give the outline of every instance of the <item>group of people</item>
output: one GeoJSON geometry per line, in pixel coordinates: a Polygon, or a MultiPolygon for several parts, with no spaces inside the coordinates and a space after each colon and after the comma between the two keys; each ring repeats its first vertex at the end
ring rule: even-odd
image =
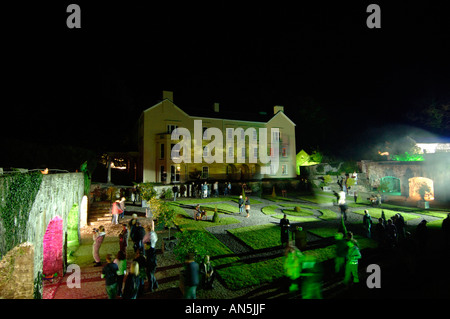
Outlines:
{"type": "MultiPolygon", "coordinates": [[[[372,234],[374,239],[378,242],[379,246],[385,248],[393,248],[397,246],[398,242],[406,238],[407,237],[406,226],[406,222],[403,217],[399,212],[387,220],[384,211],[382,211],[381,216],[378,220],[378,222],[374,227],[372,219],[367,210],[365,210],[365,214],[363,218],[363,224],[366,230],[367,237],[372,239],[372,234]],[[373,229],[373,235],[372,232],[372,227],[373,229]]],[[[426,220],[423,220],[418,227],[420,233],[420,229],[426,226],[426,220]]]]}
{"type": "MultiPolygon", "coordinates": [[[[137,218],[137,214],[133,214],[132,218],[128,224],[122,224],[122,229],[119,235],[119,250],[115,258],[109,253],[106,257],[107,264],[103,267],[101,277],[105,279],[106,291],[109,299],[114,299],[118,296],[124,299],[135,299],[144,292],[145,279],[148,281],[148,290],[152,292],[159,287],[155,275],[156,267],[157,267],[156,244],[158,238],[154,228],[154,222],[147,226],[147,233],[137,218]],[[133,241],[134,259],[130,265],[129,271],[127,271],[127,251],[129,237],[133,241]]],[[[102,266],[99,251],[102,243],[106,235],[104,226],[100,226],[98,229],[94,229],[93,237],[94,241],[93,248],[93,252],[94,262],[96,267],[102,266]]]]}
{"type": "MultiPolygon", "coordinates": [[[[175,184],[172,188],[172,190],[174,197],[174,202],[177,197],[187,196],[199,198],[207,198],[213,196],[218,197],[220,194],[219,186],[219,182],[217,181],[211,184],[206,181],[202,182],[198,181],[194,182],[190,185],[181,184],[179,186],[175,184]]],[[[231,182],[225,182],[223,188],[223,195],[227,195],[231,194],[231,182]]]]}
{"type": "Polygon", "coordinates": [[[184,289],[183,291],[184,299],[196,299],[197,288],[200,284],[200,286],[205,289],[213,289],[213,284],[216,274],[211,264],[209,255],[206,255],[200,265],[195,261],[195,253],[188,253],[186,257],[182,276],[184,281],[182,282],[184,289]]]}
{"type": "Polygon", "coordinates": [[[125,197],[123,197],[119,200],[116,200],[112,205],[111,209],[112,219],[112,224],[118,224],[119,219],[123,219],[124,217],[126,208],[125,203],[125,197]]]}
{"type": "Polygon", "coordinates": [[[347,232],[343,233],[339,231],[335,236],[336,243],[335,244],[335,273],[340,273],[344,267],[344,277],[343,281],[345,285],[349,285],[351,278],[353,283],[358,283],[359,281],[358,268],[359,260],[361,256],[360,250],[357,241],[353,237],[353,232],[347,232]]]}

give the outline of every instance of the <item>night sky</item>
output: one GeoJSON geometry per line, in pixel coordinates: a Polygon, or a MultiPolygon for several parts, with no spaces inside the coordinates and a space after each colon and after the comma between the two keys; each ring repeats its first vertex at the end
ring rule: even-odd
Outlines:
{"type": "Polygon", "coordinates": [[[343,1],[303,3],[266,2],[243,5],[239,2],[217,1],[201,4],[190,1],[179,2],[168,1],[134,5],[123,2],[101,2],[96,4],[72,1],[81,7],[81,29],[67,29],[66,22],[68,1],[50,3],[7,5],[2,11],[3,84],[2,123],[14,124],[12,128],[2,125],[2,136],[30,142],[69,144],[97,150],[136,150],[133,130],[141,111],[161,100],[163,90],[174,90],[174,102],[189,113],[189,109],[210,108],[218,101],[222,110],[249,113],[263,111],[271,113],[274,105],[284,105],[286,114],[297,124],[297,151],[304,147],[337,150],[342,141],[350,141],[369,128],[386,124],[412,124],[406,113],[419,112],[433,101],[450,101],[450,17],[444,6],[433,1],[393,3],[377,1],[381,8],[381,29],[369,29],[366,25],[368,1],[343,1]]]}

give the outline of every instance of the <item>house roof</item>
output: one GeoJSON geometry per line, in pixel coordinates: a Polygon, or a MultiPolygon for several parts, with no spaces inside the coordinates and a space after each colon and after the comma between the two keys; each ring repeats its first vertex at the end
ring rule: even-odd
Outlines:
{"type": "Polygon", "coordinates": [[[446,143],[450,143],[450,137],[442,136],[434,136],[432,137],[418,137],[414,138],[415,142],[418,143],[440,143],[438,144],[446,143]]]}
{"type": "MultiPolygon", "coordinates": [[[[280,113],[284,117],[291,123],[295,126],[295,123],[286,116],[284,112],[280,111],[273,115],[266,112],[237,112],[223,111],[215,112],[214,110],[193,108],[187,108],[184,110],[177,106],[172,100],[166,99],[166,100],[171,102],[173,105],[187,116],[194,117],[209,118],[229,120],[242,121],[255,122],[268,123],[280,113]]],[[[150,107],[144,110],[143,112],[150,110],[161,104],[165,100],[163,100],[150,107]]]]}

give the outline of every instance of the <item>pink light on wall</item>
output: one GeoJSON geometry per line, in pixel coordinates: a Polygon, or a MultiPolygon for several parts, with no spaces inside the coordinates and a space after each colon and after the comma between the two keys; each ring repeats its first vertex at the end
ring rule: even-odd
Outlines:
{"type": "Polygon", "coordinates": [[[63,221],[61,217],[55,216],[49,223],[46,230],[43,241],[43,254],[44,258],[43,263],[43,275],[49,275],[53,274],[57,272],[61,274],[63,269],[63,221]]]}

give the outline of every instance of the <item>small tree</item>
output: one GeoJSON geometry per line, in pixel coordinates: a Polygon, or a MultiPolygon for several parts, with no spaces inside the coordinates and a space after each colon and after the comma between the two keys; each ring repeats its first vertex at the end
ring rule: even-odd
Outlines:
{"type": "Polygon", "coordinates": [[[424,183],[421,183],[418,189],[418,192],[421,197],[421,198],[424,202],[425,199],[425,196],[426,194],[431,192],[431,189],[427,183],[423,182],[424,183]]]}
{"type": "Polygon", "coordinates": [[[275,186],[273,186],[272,197],[276,198],[274,197],[276,197],[275,186]]]}
{"type": "Polygon", "coordinates": [[[163,203],[160,207],[160,211],[158,213],[158,223],[163,223],[165,227],[168,227],[169,231],[169,241],[171,237],[170,234],[171,227],[175,225],[175,217],[176,215],[174,209],[170,207],[170,205],[164,202],[163,203]]]}
{"type": "Polygon", "coordinates": [[[177,261],[184,262],[185,258],[188,253],[195,253],[195,261],[200,264],[204,259],[208,252],[205,245],[208,241],[204,232],[197,230],[184,230],[186,231],[179,232],[175,235],[178,240],[173,252],[175,256],[177,261]]]}
{"type": "Polygon", "coordinates": [[[214,213],[212,220],[213,223],[218,223],[220,220],[219,214],[217,208],[217,206],[215,206],[214,213]]]}
{"type": "Polygon", "coordinates": [[[147,201],[148,203],[152,198],[156,197],[157,193],[152,184],[150,183],[141,183],[137,185],[137,188],[139,192],[142,199],[147,201]]]}

